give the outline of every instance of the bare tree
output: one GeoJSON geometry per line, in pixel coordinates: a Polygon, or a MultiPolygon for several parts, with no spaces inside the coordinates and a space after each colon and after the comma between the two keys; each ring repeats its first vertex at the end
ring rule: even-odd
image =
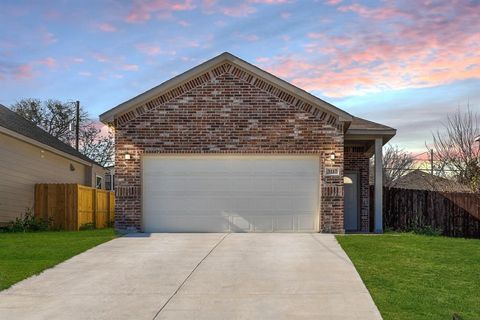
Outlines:
{"type": "Polygon", "coordinates": [[[389,144],[385,147],[383,156],[384,180],[384,185],[388,187],[394,186],[396,180],[410,171],[413,167],[414,163],[414,159],[412,155],[398,146],[389,144]]]}
{"type": "Polygon", "coordinates": [[[113,135],[110,131],[105,135],[101,135],[101,130],[97,129],[94,125],[82,128],[84,129],[80,131],[80,142],[79,151],[83,154],[90,158],[95,160],[98,163],[104,166],[111,165],[113,164],[114,154],[114,139],[113,135]]]}
{"type": "Polygon", "coordinates": [[[433,133],[433,144],[435,165],[434,170],[439,175],[451,178],[458,182],[468,186],[474,191],[479,190],[480,184],[480,161],[479,163],[480,152],[479,147],[475,139],[480,133],[479,126],[479,114],[471,110],[469,104],[463,111],[459,108],[456,112],[447,115],[446,121],[442,125],[437,131],[433,133]]]}
{"type": "MultiPolygon", "coordinates": [[[[397,179],[410,172],[413,168],[415,160],[412,154],[408,152],[396,145],[389,144],[384,147],[383,152],[383,182],[384,186],[389,187],[394,187],[397,179]]],[[[370,183],[373,184],[374,178],[374,162],[372,158],[370,162],[370,183]]]]}
{"type": "MultiPolygon", "coordinates": [[[[20,100],[11,106],[11,109],[28,120],[31,121],[44,130],[63,142],[71,146],[75,146],[75,131],[70,129],[75,126],[76,117],[76,110],[73,103],[59,101],[51,99],[44,101],[29,98],[20,100]]],[[[80,152],[103,166],[113,164],[114,146],[113,134],[104,134],[95,126],[95,122],[89,118],[88,114],[85,110],[81,109],[79,123],[80,121],[79,148],[80,152]]]]}

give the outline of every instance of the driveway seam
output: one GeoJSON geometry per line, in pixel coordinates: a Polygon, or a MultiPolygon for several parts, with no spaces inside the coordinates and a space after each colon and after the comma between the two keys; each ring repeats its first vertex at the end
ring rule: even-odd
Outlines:
{"type": "MultiPolygon", "coordinates": [[[[327,246],[318,239],[312,234],[310,234],[313,239],[322,247],[328,251],[332,254],[348,264],[353,266],[353,263],[350,261],[352,260],[347,259],[343,256],[340,255],[329,247],[327,246]]],[[[343,252],[343,249],[338,242],[335,237],[334,235],[334,240],[341,249],[343,252]]]]}
{"type": "Polygon", "coordinates": [[[151,320],[155,320],[158,316],[173,298],[180,290],[196,270],[200,265],[223,241],[230,233],[226,233],[212,248],[198,263],[192,270],[189,274],[168,299],[159,310],[151,320]]]}

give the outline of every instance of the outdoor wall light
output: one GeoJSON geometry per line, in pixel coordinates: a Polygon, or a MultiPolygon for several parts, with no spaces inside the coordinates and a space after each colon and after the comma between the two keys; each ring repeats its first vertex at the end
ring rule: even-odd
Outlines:
{"type": "Polygon", "coordinates": [[[128,153],[126,153],[125,156],[125,160],[130,160],[131,159],[131,155],[128,153]]]}
{"type": "Polygon", "coordinates": [[[331,160],[335,160],[335,156],[336,157],[334,152],[332,152],[329,157],[330,157],[331,160]]]}

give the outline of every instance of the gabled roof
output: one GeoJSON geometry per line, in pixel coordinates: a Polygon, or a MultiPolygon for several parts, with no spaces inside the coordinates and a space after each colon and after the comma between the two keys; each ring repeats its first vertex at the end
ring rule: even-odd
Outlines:
{"type": "Polygon", "coordinates": [[[455,181],[444,178],[425,172],[419,170],[415,170],[397,179],[394,183],[393,187],[405,189],[424,190],[434,191],[449,192],[471,193],[472,191],[469,187],[455,181]]]}
{"type": "Polygon", "coordinates": [[[119,105],[100,115],[100,121],[111,125],[115,121],[126,122],[145,112],[198,86],[224,73],[229,72],[295,106],[313,113],[318,117],[332,123],[339,121],[352,121],[352,116],[348,113],[321,99],[273,75],[229,53],[225,52],[133,98],[119,105]]]}
{"type": "MultiPolygon", "coordinates": [[[[396,129],[392,128],[388,126],[364,119],[354,116],[348,128],[345,133],[345,140],[371,140],[377,137],[382,137],[383,143],[384,145],[392,138],[396,135],[396,129]]],[[[371,146],[370,145],[368,153],[371,153],[372,144],[371,146]]]]}
{"type": "Polygon", "coordinates": [[[8,108],[0,104],[0,127],[20,135],[26,138],[31,139],[64,153],[90,163],[98,165],[96,162],[79,152],[74,148],[61,141],[42,129],[32,122],[27,120],[8,108]]]}

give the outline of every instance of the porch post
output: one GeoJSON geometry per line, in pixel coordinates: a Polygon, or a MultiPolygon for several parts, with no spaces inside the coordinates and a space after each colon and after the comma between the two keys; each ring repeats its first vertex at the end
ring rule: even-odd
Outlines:
{"type": "Polygon", "coordinates": [[[374,211],[375,233],[383,233],[383,218],[382,214],[383,210],[383,173],[382,156],[383,138],[375,138],[375,156],[374,160],[375,184],[374,211]]]}

